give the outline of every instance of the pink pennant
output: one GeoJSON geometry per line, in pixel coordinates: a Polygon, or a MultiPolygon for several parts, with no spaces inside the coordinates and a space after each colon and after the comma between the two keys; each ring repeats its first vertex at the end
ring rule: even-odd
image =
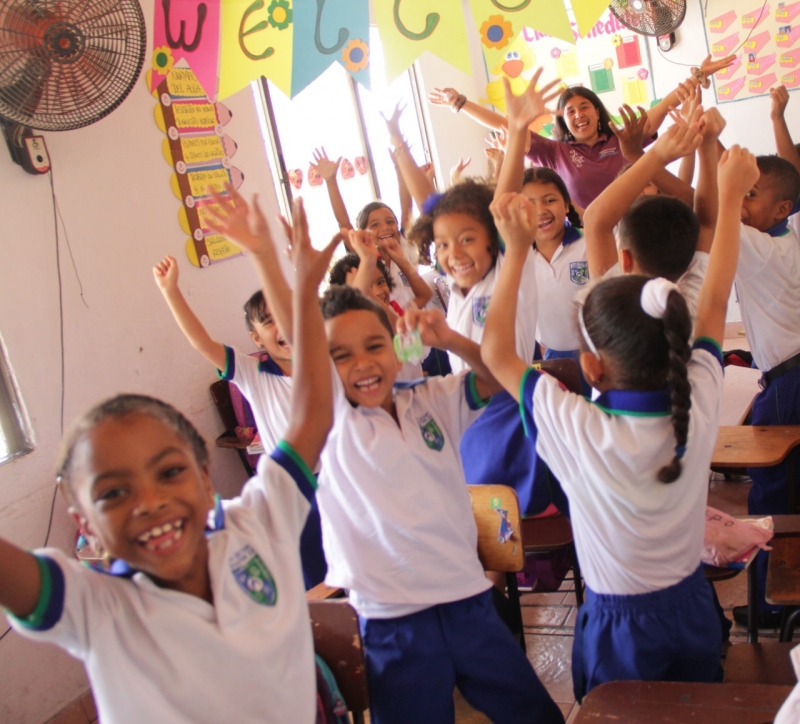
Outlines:
{"type": "Polygon", "coordinates": [[[341,164],[340,171],[341,177],[345,180],[352,179],[355,175],[355,170],[352,163],[347,159],[343,159],[341,164]]]}
{"type": "Polygon", "coordinates": [[[709,21],[709,31],[712,33],[720,33],[725,32],[736,19],[736,13],[733,9],[709,21]]]}
{"type": "Polygon", "coordinates": [[[365,175],[367,173],[368,165],[366,157],[362,156],[359,156],[354,159],[354,163],[356,171],[361,175],[365,175]]]}
{"type": "Polygon", "coordinates": [[[800,51],[792,51],[790,52],[781,54],[779,61],[781,68],[795,68],[800,62],[800,51]]]}
{"type": "Polygon", "coordinates": [[[220,0],[155,0],[155,15],[153,29],[153,88],[181,59],[186,59],[210,100],[216,96],[220,29],[220,0]]]}
{"type": "Polygon", "coordinates": [[[743,87],[746,79],[743,76],[729,83],[719,86],[717,90],[717,94],[720,101],[733,100],[743,87]]]}
{"type": "Polygon", "coordinates": [[[747,73],[750,75],[761,75],[775,64],[777,55],[776,52],[768,55],[757,57],[754,61],[748,62],[747,69],[747,73]]]}
{"type": "Polygon", "coordinates": [[[307,174],[309,185],[313,187],[320,186],[324,183],[323,179],[312,163],[309,167],[307,174]]]}
{"type": "Polygon", "coordinates": [[[800,87],[800,73],[796,72],[792,72],[784,75],[781,78],[781,83],[788,89],[800,87]]]}
{"type": "Polygon", "coordinates": [[[748,81],[748,90],[750,93],[755,95],[768,93],[769,89],[776,84],[777,77],[775,73],[771,73],[766,76],[754,79],[748,81]]]}
{"type": "Polygon", "coordinates": [[[770,6],[767,2],[767,4],[760,6],[752,11],[741,16],[742,27],[745,29],[753,29],[757,27],[765,20],[769,17],[770,11],[770,6]]]}
{"type": "Polygon", "coordinates": [[[748,54],[758,54],[771,39],[770,33],[768,30],[752,37],[744,42],[743,45],[744,52],[748,54]]]}
{"type": "Polygon", "coordinates": [[[796,2],[791,4],[780,3],[778,8],[775,13],[775,19],[779,24],[784,25],[789,24],[800,12],[800,2],[796,2]]]}
{"type": "Polygon", "coordinates": [[[298,190],[302,187],[303,181],[303,171],[300,169],[297,169],[288,171],[288,176],[290,183],[294,188],[298,190]]]}

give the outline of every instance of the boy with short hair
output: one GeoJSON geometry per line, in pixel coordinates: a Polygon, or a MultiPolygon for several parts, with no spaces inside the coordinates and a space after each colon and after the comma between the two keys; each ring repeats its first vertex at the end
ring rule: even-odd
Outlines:
{"type": "MultiPolygon", "coordinates": [[[[373,723],[444,724],[454,721],[453,688],[457,685],[469,703],[495,721],[562,723],[562,714],[536,676],[525,655],[494,610],[490,587],[477,556],[477,533],[459,454],[460,437],[498,387],[482,362],[478,345],[449,328],[439,310],[410,311],[399,321],[399,332],[419,330],[423,343],[453,352],[473,366],[459,374],[394,385],[401,365],[394,352],[392,327],[383,309],[351,287],[331,287],[321,302],[334,373],[334,428],[326,445],[318,494],[330,569],[325,582],[350,589],[351,601],[359,613],[366,652],[373,723]]],[[[230,221],[222,231],[253,254],[268,299],[282,328],[290,318],[290,304],[274,248],[251,231],[250,208],[238,194],[232,194],[235,204],[224,205],[230,221]]]]}
{"type": "MultiPolygon", "coordinates": [[[[269,356],[261,360],[234,349],[212,338],[186,301],[178,285],[179,273],[177,261],[173,256],[166,256],[153,270],[155,280],[180,329],[195,349],[214,366],[220,377],[235,384],[251,405],[260,437],[266,450],[273,450],[284,434],[290,420],[292,380],[292,350],[286,339],[280,332],[268,308],[262,290],[255,292],[244,305],[245,321],[253,342],[269,356]]],[[[327,568],[322,545],[321,525],[316,500],[312,500],[311,509],[301,539],[301,557],[306,588],[310,589],[324,579],[327,568]]]]}

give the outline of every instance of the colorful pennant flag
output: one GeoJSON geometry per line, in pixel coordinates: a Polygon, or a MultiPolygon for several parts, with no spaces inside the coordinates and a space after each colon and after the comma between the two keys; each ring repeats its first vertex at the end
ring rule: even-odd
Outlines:
{"type": "Polygon", "coordinates": [[[292,98],[325,71],[336,60],[363,85],[369,89],[369,67],[370,59],[369,36],[369,9],[368,0],[319,0],[315,3],[306,1],[294,3],[294,37],[293,41],[291,93],[292,98]]]}
{"type": "Polygon", "coordinates": [[[385,55],[387,83],[392,81],[411,66],[424,51],[429,51],[467,74],[472,73],[462,9],[460,0],[373,0],[373,8],[385,55]]]}
{"type": "Polygon", "coordinates": [[[581,37],[585,37],[591,30],[609,7],[609,0],[578,0],[572,3],[572,10],[577,22],[579,33],[581,37]]]}
{"type": "MultiPolygon", "coordinates": [[[[502,3],[498,0],[469,0],[485,54],[489,51],[500,51],[518,36],[526,26],[542,33],[572,43],[576,42],[564,3],[550,0],[506,0],[502,3]]],[[[487,61],[490,65],[497,61],[498,54],[490,52],[487,61]]],[[[581,0],[574,4],[580,4],[581,0]]]]}
{"type": "Polygon", "coordinates": [[[210,100],[215,98],[217,87],[217,66],[219,55],[220,17],[220,0],[207,0],[199,3],[195,0],[156,0],[154,17],[152,70],[148,72],[148,82],[151,92],[155,90],[178,62],[185,59],[210,100]]]}
{"type": "Polygon", "coordinates": [[[288,97],[291,92],[293,29],[293,9],[291,0],[225,0],[221,7],[221,25],[219,99],[225,99],[262,75],[274,82],[288,97]]]}

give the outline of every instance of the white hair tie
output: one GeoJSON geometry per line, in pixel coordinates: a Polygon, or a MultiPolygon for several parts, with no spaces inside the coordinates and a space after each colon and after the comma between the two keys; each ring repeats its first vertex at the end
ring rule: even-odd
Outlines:
{"type": "Polygon", "coordinates": [[[640,302],[643,311],[650,316],[657,319],[662,319],[665,314],[669,295],[671,291],[679,291],[678,285],[664,278],[659,277],[651,279],[645,283],[641,291],[640,302]]]}

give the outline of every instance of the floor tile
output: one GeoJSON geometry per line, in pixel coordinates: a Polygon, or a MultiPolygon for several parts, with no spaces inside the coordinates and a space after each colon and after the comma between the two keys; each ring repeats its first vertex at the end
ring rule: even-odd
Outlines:
{"type": "Polygon", "coordinates": [[[572,636],[543,636],[526,633],[527,655],[537,675],[554,700],[559,703],[574,703],[574,696],[572,687],[571,662],[572,636]]]}
{"type": "Polygon", "coordinates": [[[526,627],[559,627],[564,624],[570,611],[569,607],[561,606],[523,606],[522,611],[523,625],[526,627]]]}

